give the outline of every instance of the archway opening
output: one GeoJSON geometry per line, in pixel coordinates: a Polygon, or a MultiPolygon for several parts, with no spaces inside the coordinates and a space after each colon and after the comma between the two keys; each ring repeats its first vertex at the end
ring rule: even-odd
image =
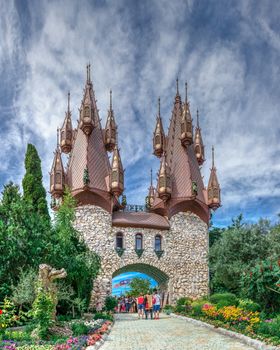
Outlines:
{"type": "Polygon", "coordinates": [[[165,289],[167,285],[169,279],[168,275],[159,269],[151,265],[147,264],[139,263],[134,264],[130,264],[122,267],[114,272],[112,276],[113,277],[112,290],[113,295],[117,295],[124,294],[130,290],[130,286],[129,285],[131,281],[134,277],[138,277],[148,279],[151,283],[152,288],[157,287],[161,289],[165,289]]]}

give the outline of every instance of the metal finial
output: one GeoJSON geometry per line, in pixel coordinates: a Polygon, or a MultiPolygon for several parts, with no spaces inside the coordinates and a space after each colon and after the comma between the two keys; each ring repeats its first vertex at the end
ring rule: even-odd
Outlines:
{"type": "Polygon", "coordinates": [[[185,83],[185,102],[187,103],[188,102],[187,89],[187,85],[188,85],[186,81],[185,83]]]}
{"type": "Polygon", "coordinates": [[[70,111],[70,90],[68,93],[68,114],[70,111]]]}
{"type": "Polygon", "coordinates": [[[87,72],[87,83],[89,80],[89,67],[87,64],[86,68],[87,72]]]}
{"type": "Polygon", "coordinates": [[[59,147],[59,131],[60,131],[59,127],[57,127],[57,150],[59,147]]]}
{"type": "Polygon", "coordinates": [[[158,115],[160,118],[160,96],[158,99],[158,115]]]}
{"type": "Polygon", "coordinates": [[[153,172],[152,167],[150,171],[151,175],[151,187],[153,187],[153,172]]]}
{"type": "Polygon", "coordinates": [[[176,83],[177,95],[179,95],[179,81],[177,76],[176,83]]]}
{"type": "Polygon", "coordinates": [[[90,83],[91,79],[91,75],[90,77],[91,71],[91,65],[89,62],[88,69],[88,80],[90,83]]]}
{"type": "Polygon", "coordinates": [[[199,111],[197,108],[197,126],[199,129],[199,111]]]}
{"type": "Polygon", "coordinates": [[[110,88],[110,110],[112,110],[112,91],[110,88]]]}
{"type": "Polygon", "coordinates": [[[214,164],[214,146],[212,146],[212,167],[213,169],[215,165],[214,164]]]}

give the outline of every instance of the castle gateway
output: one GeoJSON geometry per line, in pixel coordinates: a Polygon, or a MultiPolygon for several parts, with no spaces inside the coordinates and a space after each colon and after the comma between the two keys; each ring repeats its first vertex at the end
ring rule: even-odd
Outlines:
{"type": "Polygon", "coordinates": [[[204,161],[204,147],[197,113],[197,123],[194,134],[190,109],[186,93],[185,102],[181,101],[177,83],[177,89],[168,134],[164,134],[160,110],[160,100],[153,139],[154,154],[160,159],[160,163],[156,187],[151,182],[146,199],[146,207],[126,205],[126,198],[123,194],[124,186],[124,172],[117,142],[117,128],[113,111],[111,93],[108,115],[104,130],[101,125],[90,74],[90,66],[88,66],[86,83],[77,128],[73,130],[68,96],[68,107],[62,127],[59,132],[59,138],[50,175],[50,190],[52,197],[51,205],[55,209],[59,206],[65,185],[69,187],[77,202],[75,226],[81,233],[89,247],[101,257],[101,270],[94,283],[91,303],[93,307],[112,292],[112,278],[123,272],[134,271],[146,273],[157,281],[165,297],[165,302],[174,304],[178,298],[183,296],[200,297],[208,294],[209,277],[208,260],[208,226],[211,209],[217,209],[220,205],[220,190],[213,158],[208,188],[204,187],[200,169],[204,161]],[[68,165],[64,171],[61,152],[69,154],[68,165]],[[108,152],[112,152],[112,163],[109,162],[108,152]]]}

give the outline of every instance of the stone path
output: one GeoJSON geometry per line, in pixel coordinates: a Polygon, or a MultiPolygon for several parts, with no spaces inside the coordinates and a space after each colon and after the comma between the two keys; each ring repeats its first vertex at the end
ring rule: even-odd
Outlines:
{"type": "Polygon", "coordinates": [[[161,314],[161,320],[138,320],[136,314],[120,314],[116,316],[116,322],[108,338],[100,350],[253,350],[253,348],[249,347],[238,341],[229,337],[224,336],[206,328],[194,325],[184,320],[175,318],[161,314]]]}

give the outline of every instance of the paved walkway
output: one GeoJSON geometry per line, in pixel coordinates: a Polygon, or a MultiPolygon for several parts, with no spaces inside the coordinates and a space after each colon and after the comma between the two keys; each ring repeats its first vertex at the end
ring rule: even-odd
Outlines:
{"type": "Polygon", "coordinates": [[[253,348],[249,347],[238,341],[229,337],[224,336],[206,328],[194,325],[184,320],[175,318],[161,314],[161,320],[138,320],[136,314],[120,314],[116,316],[116,322],[108,338],[100,350],[253,350],[253,348]]]}

